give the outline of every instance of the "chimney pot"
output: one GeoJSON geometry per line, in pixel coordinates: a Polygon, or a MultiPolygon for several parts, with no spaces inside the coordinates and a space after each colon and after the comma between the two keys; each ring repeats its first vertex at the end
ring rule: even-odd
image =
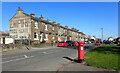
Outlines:
{"type": "Polygon", "coordinates": [[[47,22],[50,22],[49,18],[48,20],[47,18],[47,22]]]}
{"type": "Polygon", "coordinates": [[[17,8],[20,10],[20,7],[17,8]]]}
{"type": "Polygon", "coordinates": [[[67,24],[65,27],[68,28],[67,24]]]}
{"type": "Polygon", "coordinates": [[[76,27],[74,30],[77,31],[76,27]]]}
{"type": "Polygon", "coordinates": [[[74,27],[71,29],[74,30],[74,27]]]}
{"type": "Polygon", "coordinates": [[[44,20],[43,19],[43,18],[42,13],[40,19],[44,20]]]}
{"type": "Polygon", "coordinates": [[[23,11],[19,6],[18,9],[18,13],[23,13],[23,11]]]}
{"type": "Polygon", "coordinates": [[[60,23],[57,23],[58,26],[60,26],[60,23]]]}
{"type": "Polygon", "coordinates": [[[57,22],[53,21],[54,24],[57,22]]]}
{"type": "Polygon", "coordinates": [[[34,17],[36,15],[33,13],[29,14],[34,17]]]}

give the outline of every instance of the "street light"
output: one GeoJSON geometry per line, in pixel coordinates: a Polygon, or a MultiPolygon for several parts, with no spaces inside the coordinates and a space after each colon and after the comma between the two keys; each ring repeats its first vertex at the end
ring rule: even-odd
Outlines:
{"type": "Polygon", "coordinates": [[[30,20],[28,23],[28,35],[29,45],[29,49],[30,47],[30,26],[29,25],[31,24],[33,20],[30,20]]]}
{"type": "Polygon", "coordinates": [[[103,28],[101,28],[102,34],[102,43],[103,41],[103,28]]]}

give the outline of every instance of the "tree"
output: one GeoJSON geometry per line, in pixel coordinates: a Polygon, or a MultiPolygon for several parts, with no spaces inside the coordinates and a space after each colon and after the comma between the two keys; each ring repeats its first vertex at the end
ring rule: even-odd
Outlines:
{"type": "Polygon", "coordinates": [[[92,36],[88,35],[88,41],[90,41],[91,37],[92,36]]]}

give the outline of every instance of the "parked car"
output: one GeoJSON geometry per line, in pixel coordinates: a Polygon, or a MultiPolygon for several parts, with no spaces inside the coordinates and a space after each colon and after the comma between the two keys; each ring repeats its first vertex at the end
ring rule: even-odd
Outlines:
{"type": "Polygon", "coordinates": [[[92,41],[88,41],[88,44],[92,43],[90,42],[92,41]]]}
{"type": "Polygon", "coordinates": [[[67,43],[63,41],[64,42],[59,42],[58,45],[58,47],[62,46],[66,47],[64,46],[68,46],[68,43],[67,43]]]}
{"type": "Polygon", "coordinates": [[[95,42],[96,41],[92,41],[93,45],[95,42]]]}
{"type": "Polygon", "coordinates": [[[96,40],[95,45],[100,45],[101,44],[98,40],[97,42],[96,40]]]}
{"type": "Polygon", "coordinates": [[[78,42],[76,41],[74,41],[74,45],[77,46],[78,46],[78,42]]]}
{"type": "Polygon", "coordinates": [[[102,40],[101,42],[100,40],[100,44],[103,44],[102,40]]]}
{"type": "Polygon", "coordinates": [[[105,41],[104,44],[111,44],[113,43],[109,41],[105,41]]]}
{"type": "Polygon", "coordinates": [[[74,46],[74,42],[72,41],[66,41],[68,44],[68,46],[74,46]]]}
{"type": "Polygon", "coordinates": [[[85,44],[88,44],[87,40],[86,42],[85,40],[85,44]]]}

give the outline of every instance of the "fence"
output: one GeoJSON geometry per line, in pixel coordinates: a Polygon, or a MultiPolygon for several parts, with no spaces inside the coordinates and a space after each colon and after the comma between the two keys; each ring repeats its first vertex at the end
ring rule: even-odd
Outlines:
{"type": "Polygon", "coordinates": [[[3,51],[6,50],[13,50],[18,49],[22,49],[22,44],[1,44],[2,49],[3,51]]]}

